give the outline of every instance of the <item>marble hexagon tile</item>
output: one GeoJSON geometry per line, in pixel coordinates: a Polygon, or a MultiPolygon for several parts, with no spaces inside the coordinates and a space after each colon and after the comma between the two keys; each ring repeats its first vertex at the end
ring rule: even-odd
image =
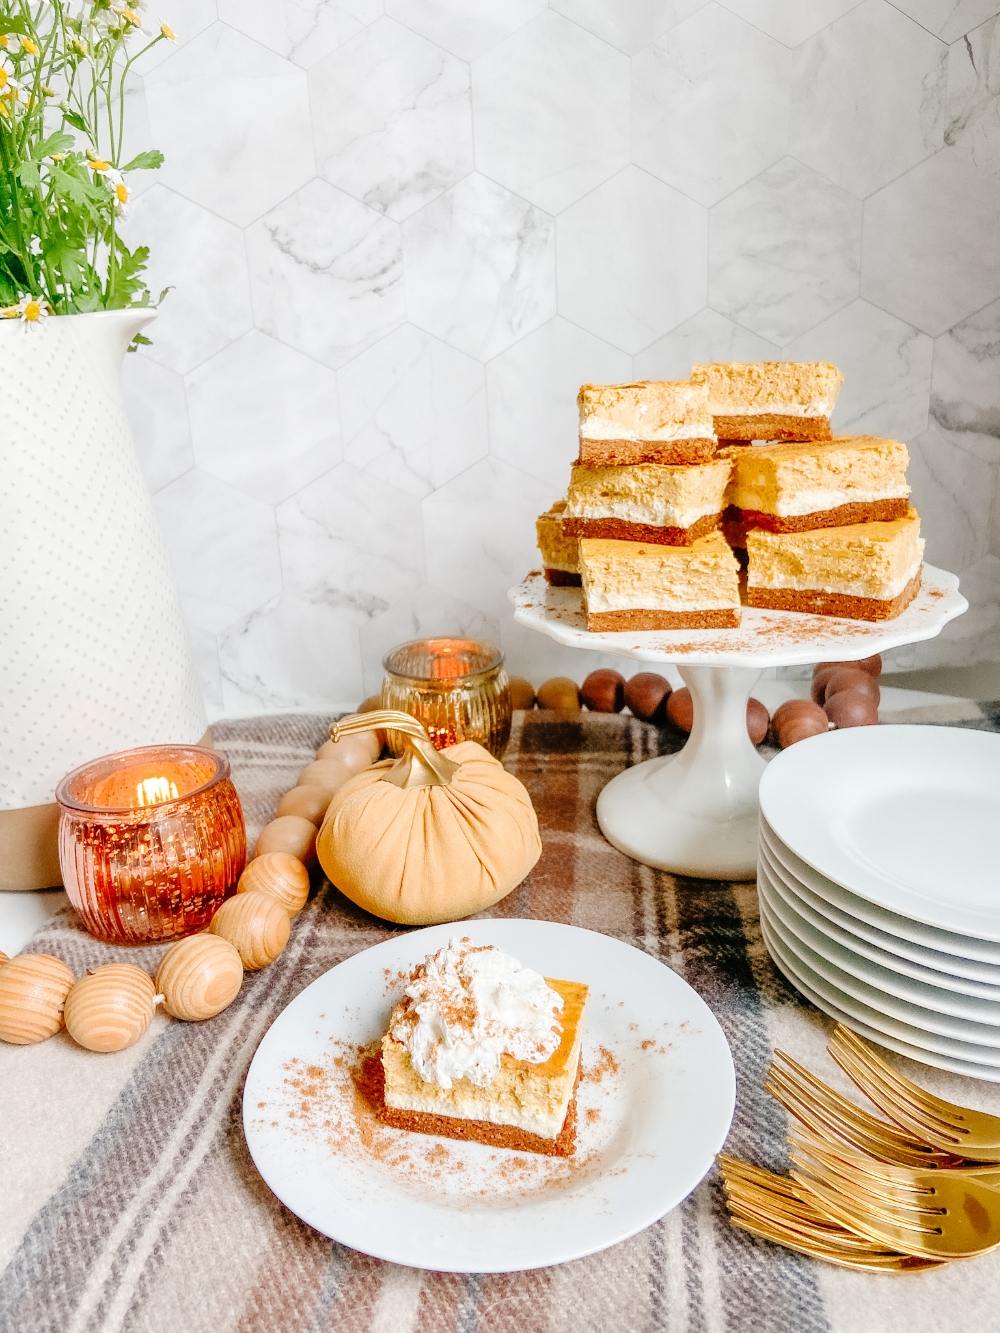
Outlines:
{"type": "Polygon", "coordinates": [[[808,0],[808,4],[800,0],[719,0],[725,7],[791,48],[797,47],[803,41],[855,7],[861,0],[808,0]]]}
{"type": "Polygon", "coordinates": [[[620,170],[629,160],[629,62],[626,56],[558,14],[550,12],[537,17],[472,64],[472,81],[477,169],[547,211],[556,213],[620,170]]]}
{"type": "Polygon", "coordinates": [[[217,0],[219,17],[229,25],[260,42],[300,67],[308,69],[355,36],[382,14],[382,0],[288,0],[277,6],[272,0],[217,0]]]}
{"type": "Polygon", "coordinates": [[[687,379],[693,364],[717,361],[753,361],[782,359],[777,345],[745,329],[712,309],[706,307],[633,357],[636,378],[667,379],[687,379]]]}
{"type": "Polygon", "coordinates": [[[628,4],[615,0],[551,0],[550,7],[628,55],[634,55],[676,25],[704,6],[709,0],[629,0],[628,4]]]}
{"type": "Polygon", "coordinates": [[[473,142],[468,65],[389,18],[380,18],[318,65],[309,75],[313,128],[319,174],[364,203],[399,222],[466,176],[473,168],[473,142]]]}
{"type": "Polygon", "coordinates": [[[367,622],[359,631],[365,695],[379,692],[383,674],[382,661],[385,655],[399,644],[424,637],[454,635],[485,639],[496,644],[500,643],[500,620],[434,586],[424,585],[414,594],[403,599],[381,615],[367,622]]]}
{"type": "Polygon", "coordinates": [[[484,54],[513,32],[547,9],[547,0],[505,0],[501,3],[483,3],[467,0],[385,0],[385,12],[447,51],[466,61],[471,61],[484,54]]]}
{"type": "Polygon", "coordinates": [[[154,494],[195,466],[184,382],[181,376],[157,363],[149,355],[126,356],[122,370],[122,388],[139,460],[147,485],[154,494]]]}
{"type": "Polygon", "coordinates": [[[484,367],[480,362],[407,323],[401,326],[342,368],[339,375],[345,458],[357,468],[407,494],[423,498],[489,452],[489,438],[484,367]]]}

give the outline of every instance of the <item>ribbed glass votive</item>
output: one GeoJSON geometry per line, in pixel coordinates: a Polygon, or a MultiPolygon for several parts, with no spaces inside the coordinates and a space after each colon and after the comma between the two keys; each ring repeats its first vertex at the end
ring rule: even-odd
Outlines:
{"type": "Polygon", "coordinates": [[[91,935],[114,942],[143,942],[167,940],[204,930],[223,901],[234,892],[246,860],[245,826],[239,798],[231,780],[229,760],[219,752],[196,746],[168,745],[138,748],[101,758],[70,773],[59,785],[55,794],[60,805],[59,858],[66,892],[91,935]]]}
{"type": "MultiPolygon", "coordinates": [[[[490,643],[456,638],[433,638],[410,642],[394,649],[383,659],[382,707],[401,710],[422,721],[434,746],[439,750],[465,740],[476,741],[497,758],[501,758],[509,740],[511,725],[511,702],[502,653],[490,643]]],[[[403,751],[403,737],[391,731],[386,734],[390,750],[398,756],[403,751]]]]}

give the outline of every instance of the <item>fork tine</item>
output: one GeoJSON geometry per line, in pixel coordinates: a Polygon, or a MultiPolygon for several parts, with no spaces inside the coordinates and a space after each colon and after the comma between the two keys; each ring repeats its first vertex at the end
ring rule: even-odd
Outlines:
{"type": "MultiPolygon", "coordinates": [[[[859,1063],[884,1085],[903,1096],[933,1120],[938,1121],[944,1129],[960,1132],[965,1118],[960,1107],[940,1099],[912,1082],[879,1057],[870,1046],[854,1033],[839,1023],[833,1034],[832,1045],[854,1056],[855,1061],[859,1063]]],[[[836,1056],[831,1048],[831,1054],[836,1056]]]]}
{"type": "Polygon", "coordinates": [[[841,1250],[834,1246],[811,1243],[792,1234],[785,1233],[779,1228],[758,1224],[734,1215],[731,1219],[733,1226],[765,1240],[830,1264],[861,1272],[883,1272],[890,1275],[939,1267],[942,1262],[873,1248],[860,1254],[852,1250],[841,1250]]]}
{"type": "Polygon", "coordinates": [[[898,1125],[924,1137],[928,1135],[954,1146],[955,1155],[961,1155],[962,1130],[936,1113],[927,1109],[907,1091],[914,1086],[893,1071],[885,1072],[889,1067],[873,1061],[866,1052],[857,1053],[853,1048],[831,1043],[828,1049],[832,1057],[859,1089],[898,1125]]]}

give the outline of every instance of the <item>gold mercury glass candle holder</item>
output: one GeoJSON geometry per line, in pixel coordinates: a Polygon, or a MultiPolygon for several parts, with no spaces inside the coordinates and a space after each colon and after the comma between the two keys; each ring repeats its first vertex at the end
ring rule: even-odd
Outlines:
{"type": "MultiPolygon", "coordinates": [[[[493,644],[458,638],[432,638],[406,643],[394,649],[383,660],[382,708],[402,710],[422,722],[436,750],[465,741],[475,741],[500,760],[511,735],[511,702],[503,655],[493,644]]],[[[403,753],[405,738],[397,732],[387,731],[387,744],[396,756],[403,753]]]]}
{"type": "Polygon", "coordinates": [[[244,816],[225,754],[198,746],[166,745],[137,748],[98,759],[73,771],[58,785],[60,866],[67,894],[91,934],[108,941],[134,943],[173,939],[204,930],[223,901],[234,892],[247,858],[244,816]]]}

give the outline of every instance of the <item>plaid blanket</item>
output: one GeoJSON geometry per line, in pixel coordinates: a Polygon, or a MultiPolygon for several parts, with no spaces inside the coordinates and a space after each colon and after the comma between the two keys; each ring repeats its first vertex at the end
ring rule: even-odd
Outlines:
{"type": "MultiPolygon", "coordinates": [[[[682,1206],[639,1235],[589,1259],[512,1275],[456,1276],[396,1267],[331,1242],[291,1215],[266,1189],[247,1154],[240,1117],[242,1083],[253,1053],[272,1020],[300,990],[336,963],[400,930],[364,914],[325,883],[294,923],[285,953],[265,971],[248,975],[237,1002],[211,1022],[185,1025],[159,1014],[140,1044],[116,1055],[98,1056],[77,1048],[64,1033],[38,1047],[0,1047],[0,1328],[5,1333],[285,1333],[364,1330],[374,1333],[750,1333],[914,1333],[1000,1326],[996,1305],[1000,1256],[901,1280],[828,1268],[731,1229],[714,1170],[682,1206]]],[[[672,749],[671,737],[627,716],[518,714],[506,763],[532,793],[545,847],[535,871],[492,914],[555,920],[610,934],[652,954],[683,975],[709,1003],[725,1030],[737,1064],[738,1098],[728,1151],[775,1168],[784,1166],[785,1116],[761,1088],[771,1052],[777,1044],[847,1091],[823,1048],[831,1024],[785,984],[769,962],[759,934],[755,886],[672,877],[626,859],[602,839],[593,817],[596,794],[624,766],[672,749]]],[[[219,724],[215,739],[230,755],[252,839],[327,733],[326,717],[288,716],[219,724]]],[[[68,909],[34,938],[29,948],[59,954],[80,974],[87,966],[125,958],[153,971],[164,947],[120,949],[90,939],[68,909]]],[[[913,1078],[949,1097],[1000,1113],[1000,1089],[897,1061],[913,1078]]],[[[998,729],[996,707],[972,708],[951,724],[998,729]]]]}

